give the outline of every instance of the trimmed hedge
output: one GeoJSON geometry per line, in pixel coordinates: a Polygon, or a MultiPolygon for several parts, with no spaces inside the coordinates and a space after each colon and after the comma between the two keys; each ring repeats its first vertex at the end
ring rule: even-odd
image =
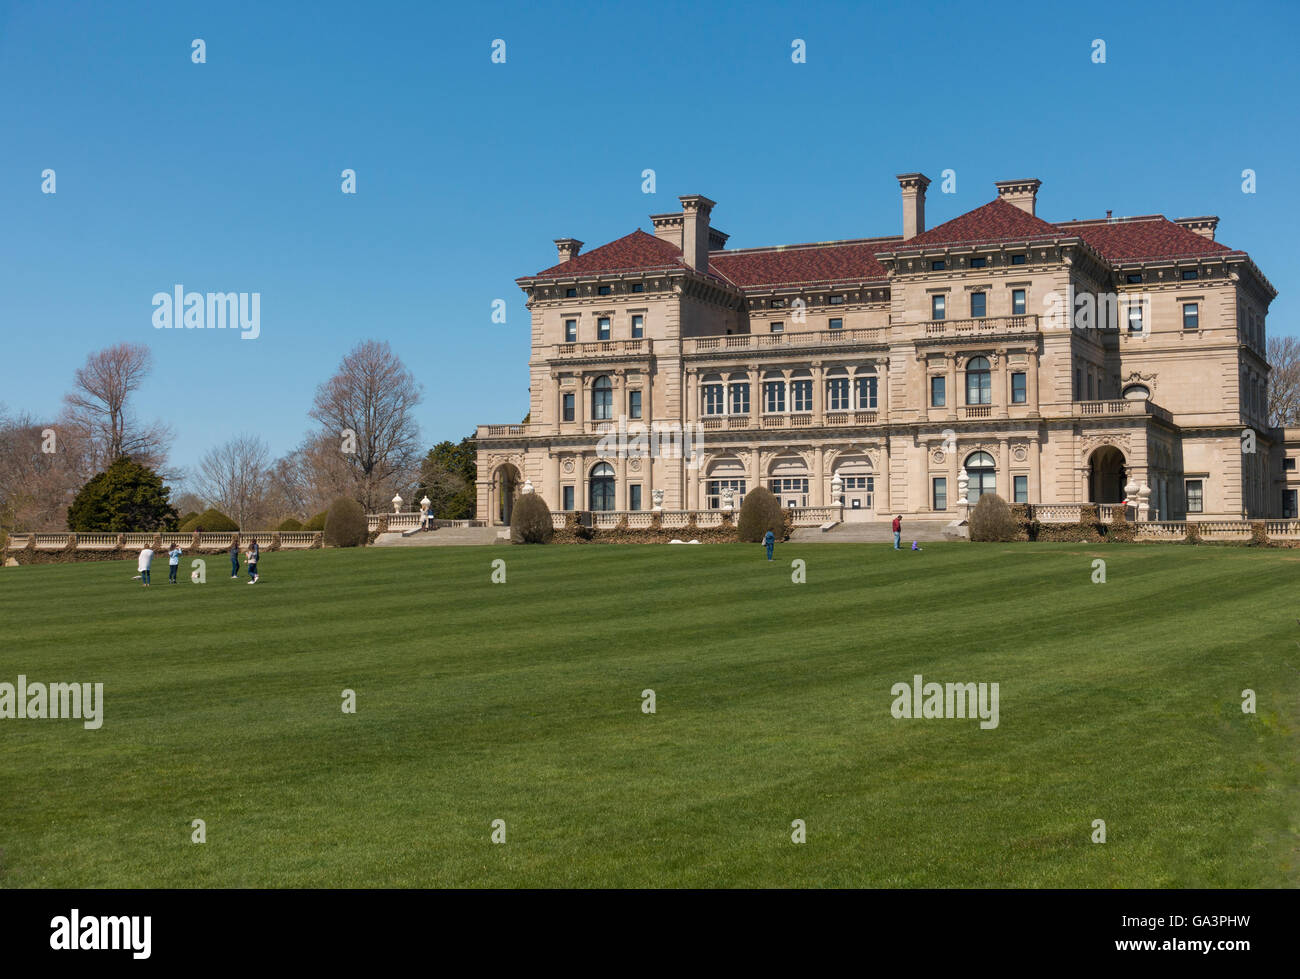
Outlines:
{"type": "Polygon", "coordinates": [[[230,517],[211,507],[203,513],[191,518],[180,525],[177,531],[182,533],[203,532],[237,532],[240,528],[230,517]]]}
{"type": "Polygon", "coordinates": [[[984,494],[978,500],[969,517],[969,533],[971,542],[1010,542],[1018,538],[1019,528],[1007,503],[998,494],[984,494]]]}
{"type": "Polygon", "coordinates": [[[324,529],[325,544],[336,547],[350,547],[363,546],[367,541],[368,530],[366,514],[360,502],[350,498],[342,497],[333,502],[327,512],[324,529]]]}
{"type": "Polygon", "coordinates": [[[511,512],[510,529],[510,541],[515,544],[547,544],[554,538],[554,528],[551,513],[544,499],[538,493],[528,493],[520,496],[515,502],[511,512]]]}
{"type": "Polygon", "coordinates": [[[779,541],[785,539],[787,515],[775,494],[765,487],[756,487],[745,495],[737,523],[737,539],[743,542],[761,542],[770,529],[779,541]]]}
{"type": "Polygon", "coordinates": [[[281,522],[275,529],[277,532],[294,532],[301,531],[305,528],[302,523],[293,517],[289,517],[281,522]]]}
{"type": "Polygon", "coordinates": [[[327,512],[322,512],[315,515],[303,524],[301,529],[307,531],[324,531],[327,516],[327,512]]]}

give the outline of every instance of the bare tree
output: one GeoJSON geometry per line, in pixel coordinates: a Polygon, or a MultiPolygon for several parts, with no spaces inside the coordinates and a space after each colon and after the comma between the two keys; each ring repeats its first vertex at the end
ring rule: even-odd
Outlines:
{"type": "Polygon", "coordinates": [[[236,522],[242,530],[263,529],[255,525],[270,517],[265,504],[270,458],[268,446],[257,436],[241,435],[209,451],[199,463],[197,482],[200,496],[236,522]]]}
{"type": "Polygon", "coordinates": [[[81,448],[73,436],[56,426],[39,423],[28,415],[9,417],[0,412],[0,529],[8,531],[58,531],[66,529],[67,509],[82,483],[81,448]]]}
{"type": "Polygon", "coordinates": [[[348,479],[347,492],[370,512],[382,508],[391,490],[412,485],[419,467],[419,430],[412,413],[421,400],[421,387],[386,341],[362,341],[343,358],[338,373],[317,388],[310,416],[323,426],[316,443],[318,448],[331,445],[343,462],[348,479]]]}
{"type": "Polygon", "coordinates": [[[1300,425],[1300,341],[1296,337],[1270,336],[1267,342],[1268,361],[1271,367],[1268,389],[1268,415],[1270,425],[1274,427],[1289,427],[1300,425]]]}
{"type": "Polygon", "coordinates": [[[65,396],[65,425],[76,432],[87,447],[86,462],[89,467],[89,475],[104,469],[119,456],[128,455],[141,464],[157,470],[164,463],[172,437],[171,429],[161,423],[140,423],[131,410],[131,397],[140,387],[151,369],[151,353],[145,345],[124,343],[89,354],[85,365],[74,374],[74,390],[65,396]]]}

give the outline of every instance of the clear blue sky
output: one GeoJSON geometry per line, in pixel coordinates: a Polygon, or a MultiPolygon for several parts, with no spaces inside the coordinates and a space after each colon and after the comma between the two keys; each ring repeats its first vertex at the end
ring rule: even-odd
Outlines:
{"type": "Polygon", "coordinates": [[[1300,142],[1296,127],[1298,3],[830,4],[436,4],[118,3],[0,2],[0,403],[49,418],[88,351],[122,341],[149,343],[157,366],[137,408],[176,427],[174,464],[191,467],[211,447],[242,431],[257,433],[280,455],[304,435],[313,391],[359,338],[387,338],[426,388],[419,420],[428,443],[469,434],[476,423],[518,421],[527,411],[528,315],[514,278],[554,264],[554,237],[576,236],[592,247],[648,224],[647,214],[675,209],[677,195],[702,192],[719,202],[713,219],[737,247],[898,233],[902,221],[895,173],[920,169],[934,179],[927,208],[931,226],[990,200],[995,179],[1040,177],[1039,214],[1050,220],[1128,214],[1220,215],[1219,239],[1248,251],[1281,293],[1269,316],[1272,333],[1296,333],[1300,142]],[[189,290],[261,293],[261,337],[254,342],[220,331],[154,331],[151,297],[179,283],[189,290]],[[938,176],[955,169],[958,194],[938,194],[938,176]],[[358,194],[340,193],[342,169],[357,170],[358,194]],[[657,171],[657,195],[641,194],[644,168],[657,171]],[[791,63],[792,39],[807,41],[807,64],[791,63]],[[508,300],[507,323],[491,323],[493,299],[508,300]],[[43,169],[57,171],[57,194],[41,194],[43,169]],[[1106,40],[1107,64],[1091,63],[1092,39],[1106,40]],[[1258,173],[1258,193],[1240,192],[1244,168],[1258,173]],[[207,64],[191,63],[192,39],[205,39],[207,64]],[[493,39],[506,40],[506,64],[490,62],[493,39]]]}

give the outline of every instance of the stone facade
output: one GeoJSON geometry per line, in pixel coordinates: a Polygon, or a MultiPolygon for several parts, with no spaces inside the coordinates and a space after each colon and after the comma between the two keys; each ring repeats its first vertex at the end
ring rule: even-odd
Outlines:
{"type": "Polygon", "coordinates": [[[769,486],[791,507],[843,506],[845,520],[955,516],[961,477],[971,500],[993,490],[1012,503],[1112,503],[1144,485],[1152,519],[1281,518],[1297,485],[1298,433],[1267,428],[1265,318],[1276,292],[1246,254],[1214,241],[1217,219],[1150,216],[1050,224],[1036,216],[1038,180],[1001,181],[992,202],[929,231],[924,227],[925,176],[901,174],[905,235],[775,248],[725,250],[726,236],[711,227],[712,200],[683,196],[681,213],[652,216],[654,235],[640,230],[583,255],[576,239],[557,239],[559,265],[519,280],[532,314],[529,423],[479,426],[479,520],[506,522],[510,501],[527,479],[554,510],[694,510],[724,507],[757,485],[769,486]],[[677,434],[665,448],[642,436],[645,427],[677,434]]]}

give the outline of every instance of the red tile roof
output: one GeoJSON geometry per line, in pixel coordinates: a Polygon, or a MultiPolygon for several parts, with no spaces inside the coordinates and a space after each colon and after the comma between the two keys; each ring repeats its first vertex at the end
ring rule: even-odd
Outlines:
{"type": "Polygon", "coordinates": [[[986,243],[1001,241],[1059,237],[1060,233],[1055,226],[999,198],[920,234],[898,245],[899,250],[921,247],[986,243]]]}
{"type": "Polygon", "coordinates": [[[1142,217],[1063,222],[1057,225],[1064,233],[1081,237],[1093,248],[1108,260],[1115,262],[1220,255],[1235,251],[1221,243],[1210,240],[1159,215],[1147,215],[1142,217]]]}
{"type": "Polygon", "coordinates": [[[900,240],[895,238],[856,240],[819,244],[792,245],[773,248],[711,252],[710,269],[741,288],[777,287],[787,285],[836,282],[860,282],[886,279],[885,270],[875,257],[877,252],[889,250],[900,240]]]}
{"type": "Polygon", "coordinates": [[[638,271],[671,268],[685,268],[681,251],[670,243],[639,229],[630,234],[526,278],[538,278],[558,276],[574,276],[625,271],[638,271]]]}

